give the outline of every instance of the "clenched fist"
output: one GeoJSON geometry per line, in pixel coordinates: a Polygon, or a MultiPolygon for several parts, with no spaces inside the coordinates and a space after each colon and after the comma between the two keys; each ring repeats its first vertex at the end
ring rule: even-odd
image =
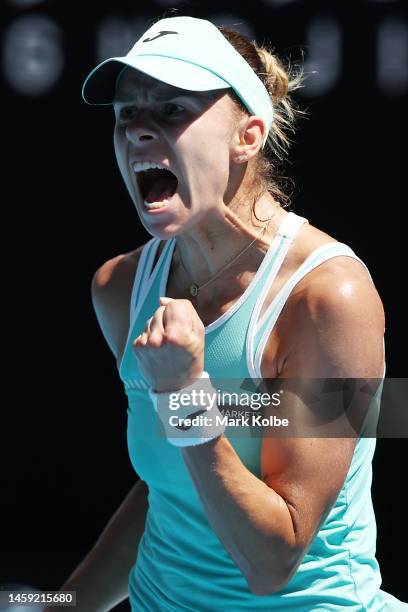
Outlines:
{"type": "Polygon", "coordinates": [[[203,324],[192,304],[189,300],[160,297],[160,306],[147,322],[144,331],[134,340],[133,349],[141,372],[150,384],[153,391],[158,392],[176,390],[187,386],[195,379],[200,377],[204,368],[205,333],[203,324]]]}

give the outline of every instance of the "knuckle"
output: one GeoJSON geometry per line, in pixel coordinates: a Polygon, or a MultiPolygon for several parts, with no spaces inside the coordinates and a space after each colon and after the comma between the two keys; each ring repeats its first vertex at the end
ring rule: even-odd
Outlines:
{"type": "Polygon", "coordinates": [[[164,340],[166,344],[179,345],[180,343],[179,339],[180,337],[176,330],[166,330],[163,335],[163,340],[164,340]]]}
{"type": "Polygon", "coordinates": [[[149,346],[153,348],[158,348],[161,346],[162,342],[161,334],[157,333],[152,333],[149,338],[149,346]]]}
{"type": "Polygon", "coordinates": [[[191,303],[188,299],[182,298],[180,299],[178,299],[174,305],[176,308],[178,305],[178,309],[180,309],[180,307],[183,311],[185,308],[189,308],[192,306],[191,303]]]}

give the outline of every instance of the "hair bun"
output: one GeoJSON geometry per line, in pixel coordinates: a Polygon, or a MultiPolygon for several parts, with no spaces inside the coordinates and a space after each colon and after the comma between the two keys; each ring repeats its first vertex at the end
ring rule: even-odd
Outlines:
{"type": "Polygon", "coordinates": [[[264,69],[262,75],[264,78],[264,82],[272,99],[275,104],[278,104],[286,97],[289,92],[289,76],[278,58],[273,55],[266,49],[258,46],[254,44],[255,47],[264,69]]]}
{"type": "MultiPolygon", "coordinates": [[[[295,67],[288,61],[286,66],[275,54],[274,50],[263,46],[258,46],[255,41],[251,41],[241,33],[228,27],[219,27],[220,31],[249,64],[267,89],[274,107],[274,119],[269,134],[265,150],[261,152],[258,160],[257,173],[271,194],[285,205],[289,205],[290,198],[278,183],[284,179],[279,169],[281,163],[286,160],[291,141],[289,134],[295,132],[295,121],[297,117],[306,116],[307,112],[300,110],[290,94],[303,86],[304,71],[301,65],[295,67]]],[[[233,98],[237,107],[243,112],[249,112],[237,96],[233,98]]]]}

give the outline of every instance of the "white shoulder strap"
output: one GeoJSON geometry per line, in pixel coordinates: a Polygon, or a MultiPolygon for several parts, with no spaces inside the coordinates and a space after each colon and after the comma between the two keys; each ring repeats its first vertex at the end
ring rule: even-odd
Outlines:
{"type": "Polygon", "coordinates": [[[338,256],[349,256],[354,258],[361,262],[371,277],[367,267],[361,259],[355,255],[351,248],[345,244],[337,242],[332,242],[322,245],[313,251],[293,275],[287,281],[275,297],[264,313],[260,322],[262,324],[267,321],[266,327],[259,342],[254,359],[254,365],[247,363],[250,368],[251,376],[258,379],[262,377],[260,368],[263,352],[271,332],[290,294],[297,283],[309,272],[325,261],[338,256]]]}
{"type": "Polygon", "coordinates": [[[131,294],[130,307],[130,328],[132,328],[134,321],[134,316],[136,308],[136,304],[138,303],[143,285],[150,276],[155,256],[160,243],[160,240],[156,238],[151,238],[144,246],[138,262],[131,294]]]}
{"type": "Polygon", "coordinates": [[[271,256],[272,263],[262,279],[263,287],[256,301],[250,320],[248,330],[246,346],[246,357],[250,371],[253,371],[254,367],[253,357],[254,355],[254,342],[257,329],[259,329],[258,319],[265,299],[278,273],[298,230],[304,223],[308,223],[307,219],[290,211],[281,224],[271,246],[270,251],[274,250],[271,256]],[[276,248],[272,249],[273,245],[276,248]]]}

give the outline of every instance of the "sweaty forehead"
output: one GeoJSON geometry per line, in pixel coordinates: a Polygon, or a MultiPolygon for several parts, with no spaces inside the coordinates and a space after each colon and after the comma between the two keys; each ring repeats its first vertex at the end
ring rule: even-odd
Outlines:
{"type": "Polygon", "coordinates": [[[173,86],[153,78],[132,68],[125,68],[118,77],[115,92],[115,100],[120,101],[132,100],[136,98],[148,96],[154,98],[172,96],[189,93],[187,90],[177,88],[173,86]]]}

